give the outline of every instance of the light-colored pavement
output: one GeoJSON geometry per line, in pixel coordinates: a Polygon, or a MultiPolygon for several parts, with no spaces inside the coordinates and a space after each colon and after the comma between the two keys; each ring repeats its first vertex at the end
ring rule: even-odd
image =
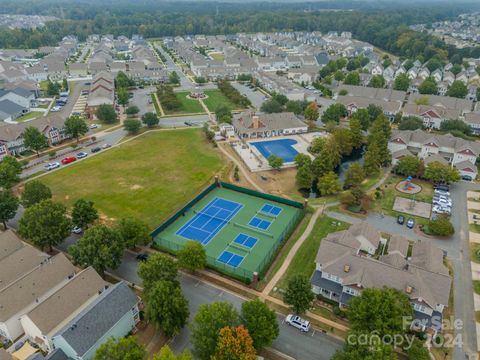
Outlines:
{"type": "Polygon", "coordinates": [[[265,100],[265,96],[262,92],[258,91],[254,91],[250,88],[242,84],[235,82],[231,82],[232,86],[238,90],[242,95],[246,95],[246,96],[251,102],[254,108],[255,107],[258,111],[265,100]]]}
{"type": "Polygon", "coordinates": [[[150,93],[155,92],[156,88],[153,86],[148,86],[143,89],[139,89],[131,90],[133,96],[129,102],[129,106],[134,105],[138,107],[140,111],[138,115],[141,116],[147,112],[155,112],[154,105],[150,103],[151,99],[150,93]]]}

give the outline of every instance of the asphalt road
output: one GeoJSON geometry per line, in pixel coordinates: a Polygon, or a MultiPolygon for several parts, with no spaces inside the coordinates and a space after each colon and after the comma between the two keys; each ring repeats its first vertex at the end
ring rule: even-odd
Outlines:
{"type": "Polygon", "coordinates": [[[254,91],[250,88],[242,84],[234,82],[231,82],[232,86],[237,89],[240,93],[246,95],[249,100],[250,100],[252,104],[257,110],[260,109],[260,108],[262,104],[265,100],[265,96],[262,92],[258,91],[254,91]]]}
{"type": "MultiPolygon", "coordinates": [[[[273,344],[273,348],[294,358],[300,360],[310,360],[314,359],[323,360],[330,359],[336,350],[341,348],[343,344],[337,339],[315,330],[311,331],[307,334],[302,333],[296,329],[284,323],[284,316],[279,315],[278,319],[280,327],[280,334],[273,344]]],[[[231,303],[239,310],[244,299],[232,293],[223,290],[209,284],[186,275],[181,275],[179,279],[185,296],[189,300],[190,316],[190,321],[201,304],[219,301],[226,301],[231,303]]],[[[115,275],[137,285],[141,283],[136,271],[138,263],[133,253],[126,253],[122,262],[119,268],[112,272],[115,275]]],[[[190,339],[190,332],[187,326],[175,337],[170,345],[173,350],[178,353],[191,348],[190,339]]],[[[67,240],[70,245],[75,242],[76,236],[72,236],[67,240]]]]}

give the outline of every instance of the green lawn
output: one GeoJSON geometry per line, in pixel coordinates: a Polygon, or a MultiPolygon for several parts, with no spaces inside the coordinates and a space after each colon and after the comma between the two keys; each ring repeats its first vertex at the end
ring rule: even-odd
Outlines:
{"type": "Polygon", "coordinates": [[[480,244],[476,243],[470,243],[470,249],[471,261],[476,263],[480,263],[480,244]]]}
{"type": "Polygon", "coordinates": [[[215,60],[222,61],[226,58],[225,57],[223,53],[210,53],[209,56],[210,56],[215,60]]]}
{"type": "Polygon", "coordinates": [[[475,292],[475,293],[480,295],[480,280],[473,280],[473,288],[475,292]]]}
{"type": "Polygon", "coordinates": [[[212,89],[214,90],[205,90],[204,92],[208,97],[207,99],[203,100],[205,104],[208,108],[210,111],[214,112],[219,105],[224,105],[228,107],[233,110],[238,110],[238,106],[234,104],[217,89],[212,89]]]}
{"type": "Polygon", "coordinates": [[[35,118],[43,115],[45,113],[38,111],[31,111],[15,119],[16,122],[21,122],[35,118]]]}
{"type": "Polygon", "coordinates": [[[177,98],[182,104],[180,109],[173,111],[167,110],[163,105],[163,109],[167,115],[178,114],[190,114],[203,113],[205,112],[198,100],[192,99],[188,99],[187,96],[191,92],[179,92],[175,94],[177,98]]]}
{"type": "Polygon", "coordinates": [[[153,229],[175,211],[182,206],[204,187],[211,182],[214,175],[219,173],[225,165],[220,153],[204,140],[204,135],[200,129],[188,129],[184,130],[150,132],[124,144],[72,165],[39,178],[51,188],[55,199],[71,206],[73,202],[80,198],[92,200],[100,211],[103,219],[108,222],[125,217],[137,217],[142,219],[153,229]]]}
{"type": "Polygon", "coordinates": [[[312,274],[315,268],[315,259],[322,239],[330,233],[346,229],[350,226],[345,223],[335,220],[327,216],[322,216],[317,220],[309,237],[305,241],[296,253],[287,271],[276,286],[285,289],[289,279],[296,275],[303,275],[309,278],[312,274]]]}

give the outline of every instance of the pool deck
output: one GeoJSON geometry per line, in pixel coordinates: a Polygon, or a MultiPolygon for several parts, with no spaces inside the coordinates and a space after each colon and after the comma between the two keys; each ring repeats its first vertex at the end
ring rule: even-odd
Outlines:
{"type": "MultiPolygon", "coordinates": [[[[265,158],[256,147],[250,143],[256,142],[277,140],[286,139],[292,139],[298,142],[292,147],[299,153],[307,154],[313,158],[313,156],[307,150],[313,138],[311,134],[303,134],[301,135],[293,135],[276,137],[249,139],[246,143],[246,145],[240,143],[232,146],[233,148],[247,166],[252,172],[264,171],[272,169],[268,163],[268,159],[265,158]]],[[[282,168],[288,168],[295,167],[295,163],[291,162],[283,164],[282,168]]]]}

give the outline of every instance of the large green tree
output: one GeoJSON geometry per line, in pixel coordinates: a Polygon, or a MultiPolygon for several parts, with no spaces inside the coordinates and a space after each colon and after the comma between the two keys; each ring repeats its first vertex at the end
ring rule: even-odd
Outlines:
{"type": "Polygon", "coordinates": [[[351,139],[352,145],[354,149],[359,149],[363,144],[364,138],[363,140],[362,127],[360,120],[357,118],[352,117],[350,120],[349,127],[350,127],[351,139]]]}
{"type": "Polygon", "coordinates": [[[214,302],[209,304],[201,304],[190,326],[191,328],[191,340],[193,347],[193,354],[200,360],[210,360],[216,349],[219,332],[222,328],[229,326],[235,326],[239,325],[240,321],[239,315],[230,303],[224,302],[214,302]]]}
{"type": "Polygon", "coordinates": [[[428,164],[425,168],[424,177],[428,180],[432,181],[434,183],[452,183],[456,182],[460,180],[460,175],[457,169],[445,164],[435,161],[428,164]]]}
{"type": "Polygon", "coordinates": [[[95,354],[94,360],[144,360],[147,354],[146,351],[142,345],[138,343],[137,338],[133,336],[126,337],[121,337],[117,338],[111,337],[98,348],[95,354]]]}
{"type": "Polygon", "coordinates": [[[203,245],[197,241],[191,240],[186,242],[184,246],[178,253],[178,261],[180,267],[189,271],[194,272],[198,270],[203,270],[206,266],[207,262],[207,258],[205,249],[203,245]]]}
{"type": "Polygon", "coordinates": [[[159,119],[157,115],[155,113],[151,112],[147,112],[142,115],[142,121],[146,126],[150,128],[155,126],[159,124],[159,119]]]}
{"type": "Polygon", "coordinates": [[[402,118],[399,125],[399,129],[402,130],[412,130],[423,129],[424,125],[423,124],[423,120],[418,117],[414,116],[407,116],[402,118]]]}
{"type": "Polygon", "coordinates": [[[99,274],[103,275],[107,269],[116,269],[120,264],[125,248],[121,237],[118,231],[109,228],[102,224],[94,226],[87,230],[81,238],[74,245],[70,246],[69,251],[75,263],[82,266],[92,266],[99,274]]]}
{"type": "Polygon", "coordinates": [[[43,200],[50,199],[52,198],[52,193],[49,187],[37,180],[33,180],[26,183],[24,187],[24,191],[22,192],[21,199],[22,205],[27,208],[40,202],[43,200]]]}
{"type": "Polygon", "coordinates": [[[2,222],[4,226],[4,229],[7,229],[7,221],[8,221],[14,218],[18,208],[19,202],[18,198],[9,190],[0,191],[0,222],[2,222]]]}
{"type": "Polygon", "coordinates": [[[331,105],[327,108],[323,114],[321,119],[324,124],[331,122],[339,123],[340,119],[346,117],[348,113],[346,108],[343,104],[339,103],[336,103],[331,105]]]}
{"type": "Polygon", "coordinates": [[[338,177],[336,173],[332,171],[329,171],[319,178],[317,186],[319,190],[321,195],[324,196],[334,194],[338,192],[342,189],[341,185],[340,185],[338,177]]]}
{"type": "Polygon", "coordinates": [[[21,163],[17,161],[14,157],[6,155],[0,163],[0,186],[5,189],[11,188],[14,184],[20,180],[19,176],[22,171],[22,167],[21,163]]]}
{"type": "Polygon", "coordinates": [[[467,87],[463,82],[459,80],[455,80],[450,86],[447,91],[446,95],[452,97],[461,98],[465,98],[468,93],[468,91],[467,87]]]}
{"type": "Polygon", "coordinates": [[[283,165],[283,159],[280,157],[276,155],[273,154],[268,157],[268,162],[272,169],[279,170],[280,170],[283,165]]]}
{"type": "Polygon", "coordinates": [[[407,74],[406,73],[402,73],[397,76],[394,81],[394,85],[393,86],[395,90],[406,91],[408,90],[410,84],[410,80],[407,74]]]}
{"type": "Polygon", "coordinates": [[[369,87],[378,88],[383,88],[385,85],[385,78],[381,75],[374,75],[371,79],[368,85],[369,87]]]}
{"type": "Polygon", "coordinates": [[[362,167],[358,162],[354,162],[354,163],[350,165],[348,169],[346,170],[345,175],[343,187],[346,189],[353,187],[358,186],[362,183],[366,176],[366,175],[362,167]]]}
{"type": "Polygon", "coordinates": [[[215,113],[216,117],[218,123],[226,123],[231,124],[232,122],[232,118],[233,116],[231,110],[228,106],[224,105],[220,105],[215,109],[215,113]]]}
{"type": "Polygon", "coordinates": [[[313,175],[312,171],[311,166],[307,165],[303,165],[297,168],[296,179],[296,184],[298,189],[303,190],[310,190],[312,186],[313,180],[313,175]]]}
{"type": "Polygon", "coordinates": [[[309,280],[306,276],[300,275],[294,275],[288,282],[286,290],[283,296],[284,302],[290,306],[296,314],[303,314],[309,309],[311,304],[315,297],[311,289],[311,285],[309,280]]]}
{"type": "Polygon", "coordinates": [[[214,355],[210,358],[213,360],[256,360],[257,358],[255,348],[254,349],[252,339],[247,329],[246,329],[241,325],[237,327],[227,326],[221,329],[220,329],[214,355]]]}
{"type": "Polygon", "coordinates": [[[140,263],[137,271],[139,276],[142,280],[144,289],[147,293],[153,286],[157,281],[161,281],[163,280],[172,282],[178,284],[177,276],[178,272],[178,266],[177,262],[170,257],[166,255],[160,253],[156,253],[149,257],[148,261],[140,263]]]}
{"type": "Polygon", "coordinates": [[[138,133],[139,132],[142,125],[140,120],[132,119],[126,119],[125,121],[124,119],[123,126],[125,130],[126,130],[129,135],[134,135],[138,133]]]}
{"type": "Polygon", "coordinates": [[[98,213],[94,206],[94,203],[91,201],[83,199],[79,199],[73,204],[72,213],[72,222],[74,225],[84,229],[88,229],[88,225],[92,224],[99,218],[98,213]]]}
{"type": "Polygon", "coordinates": [[[420,94],[429,94],[436,95],[438,92],[438,90],[436,82],[433,77],[428,77],[422,82],[418,88],[420,94]]]}
{"type": "Polygon", "coordinates": [[[79,116],[75,115],[68,117],[65,121],[64,126],[66,135],[76,139],[78,143],[80,137],[85,135],[89,130],[88,126],[84,119],[79,116]]]}
{"type": "Polygon", "coordinates": [[[349,128],[337,128],[332,133],[334,141],[338,144],[339,150],[341,155],[344,156],[349,156],[352,152],[353,148],[353,144],[352,133],[349,128]]]}
{"type": "Polygon", "coordinates": [[[358,72],[356,71],[354,71],[350,73],[345,77],[344,84],[349,85],[356,85],[356,86],[360,85],[360,76],[358,72]]]}
{"type": "Polygon", "coordinates": [[[186,351],[178,355],[175,355],[168,345],[164,345],[160,350],[160,352],[154,355],[152,359],[153,360],[192,360],[192,357],[190,353],[186,351]]]}
{"type": "Polygon", "coordinates": [[[59,244],[70,234],[71,224],[70,220],[66,217],[66,210],[65,206],[48,199],[40,202],[26,209],[23,216],[19,221],[18,232],[23,238],[31,240],[34,244],[42,249],[48,247],[52,252],[52,247],[59,244]]]}
{"type": "Polygon", "coordinates": [[[122,238],[126,248],[134,248],[139,245],[147,245],[151,240],[151,238],[148,226],[145,222],[136,218],[132,218],[124,218],[120,220],[116,227],[122,238]]]}
{"type": "Polygon", "coordinates": [[[281,104],[276,100],[272,98],[263,102],[260,108],[261,111],[267,113],[279,113],[283,111],[283,108],[281,104]]]}
{"type": "Polygon", "coordinates": [[[23,138],[24,146],[29,149],[36,152],[38,157],[40,150],[48,146],[47,138],[36,128],[31,126],[25,129],[23,133],[23,138]]]}
{"type": "Polygon", "coordinates": [[[189,315],[188,302],[183,295],[180,287],[176,284],[170,281],[161,280],[154,283],[152,288],[148,291],[146,301],[146,312],[147,318],[151,321],[169,337],[176,335],[185,325],[189,315]]]}
{"type": "Polygon", "coordinates": [[[311,102],[306,108],[304,112],[304,115],[305,119],[312,122],[317,120],[319,116],[319,112],[317,103],[315,102],[311,102]]]}
{"type": "Polygon", "coordinates": [[[98,107],[95,114],[98,119],[103,122],[107,124],[111,124],[116,122],[117,120],[117,114],[113,106],[109,104],[102,104],[98,106],[98,107]]]}
{"type": "Polygon", "coordinates": [[[395,172],[401,175],[415,177],[418,173],[422,164],[421,160],[416,157],[417,156],[410,155],[409,156],[405,156],[399,159],[398,163],[395,167],[395,172]]]}
{"type": "Polygon", "coordinates": [[[275,312],[269,308],[266,304],[258,299],[244,302],[241,309],[241,318],[242,322],[248,330],[249,333],[253,341],[253,345],[257,351],[258,351],[265,347],[271,346],[272,342],[279,334],[279,326],[275,312]]]}

